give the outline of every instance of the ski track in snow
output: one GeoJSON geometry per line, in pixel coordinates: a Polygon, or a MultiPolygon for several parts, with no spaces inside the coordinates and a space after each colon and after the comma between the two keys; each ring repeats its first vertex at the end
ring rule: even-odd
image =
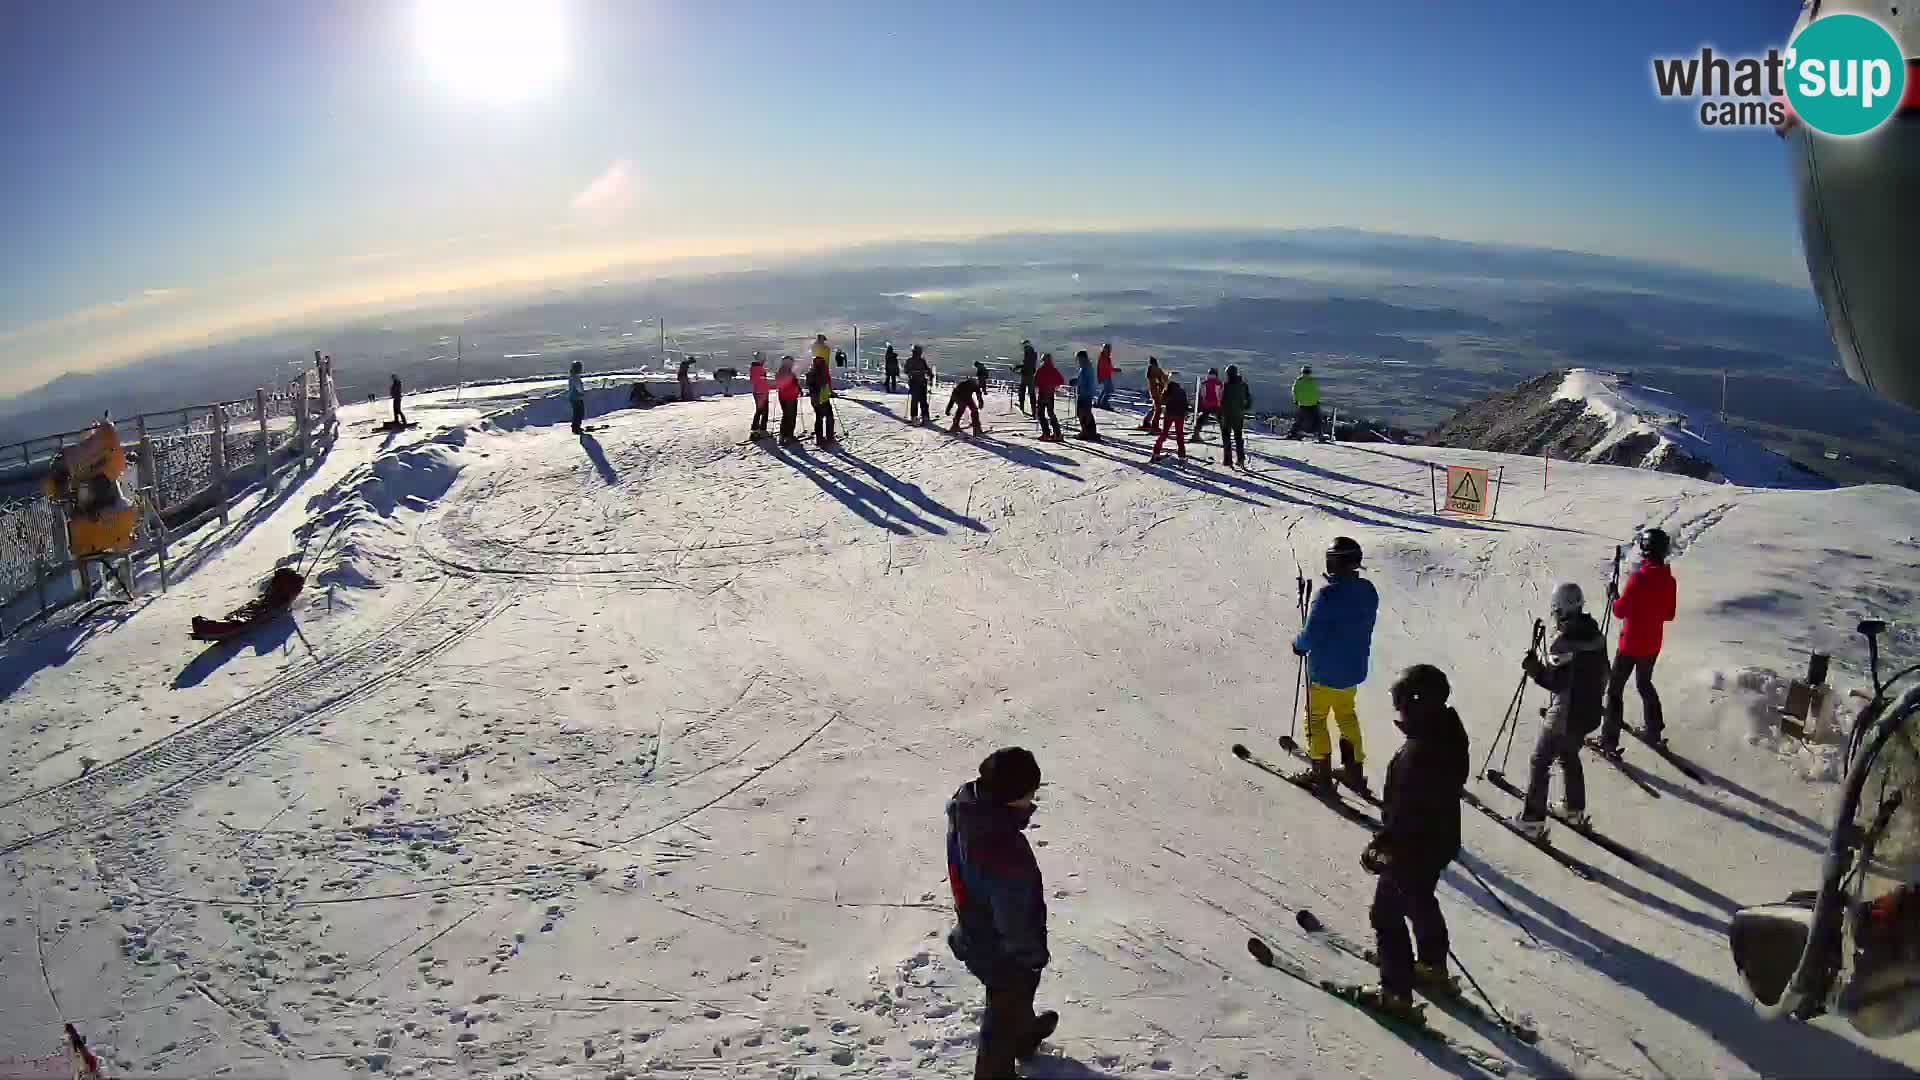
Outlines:
{"type": "MultiPolygon", "coordinates": [[[[1369,975],[1292,927],[1307,906],[1347,938],[1365,940],[1372,882],[1356,865],[1366,831],[1226,752],[1238,740],[1275,759],[1293,695],[1294,578],[1336,534],[1360,538],[1383,605],[1361,711],[1375,781],[1398,743],[1384,696],[1394,670],[1421,659],[1447,669],[1479,763],[1513,689],[1527,632],[1556,579],[1602,588],[1613,546],[1650,521],[1673,531],[1682,608],[1659,676],[1674,739],[1711,779],[1702,787],[1637,747],[1628,756],[1661,798],[1597,761],[1586,770],[1596,822],[1640,867],[1563,828],[1553,840],[1602,875],[1588,884],[1465,807],[1466,849],[1440,890],[1457,951],[1496,999],[1525,1008],[1543,1039],[1528,1049],[1439,1017],[1435,1022],[1534,1075],[1910,1075],[1913,1046],[1859,1043],[1834,1026],[1768,1027],[1740,997],[1723,936],[1731,904],[1775,899],[1813,878],[1827,791],[1723,725],[1701,673],[1754,663],[1795,671],[1802,651],[1867,613],[1910,609],[1920,584],[1920,497],[1894,489],[1766,493],[1637,470],[1558,464],[1546,490],[1529,462],[1473,452],[1293,443],[1250,433],[1250,472],[1214,465],[1218,442],[1190,446],[1188,466],[1146,464],[1151,443],[1126,412],[1099,413],[1107,442],[1040,444],[1004,395],[990,398],[985,439],[903,425],[905,396],[854,390],[836,402],[844,446],[830,453],[741,443],[749,396],[608,412],[575,438],[549,384],[487,387],[480,402],[421,395],[422,428],[385,440],[345,438],[296,489],[243,515],[245,527],[187,537],[197,565],[172,591],[113,614],[64,617],[0,652],[8,792],[0,804],[0,1054],[51,1052],[63,1010],[122,1075],[879,1078],[970,1075],[981,992],[949,953],[942,802],[994,744],[1033,747],[1049,779],[1031,835],[1047,880],[1053,960],[1039,997],[1064,1019],[1030,1076],[1447,1075],[1452,1067],[1326,995],[1251,965],[1241,944],[1250,933],[1336,979],[1369,975]],[[229,607],[288,554],[316,557],[289,627],[253,646],[199,653],[183,639],[187,614],[229,607]],[[1428,462],[1509,466],[1499,522],[1435,516],[1423,481],[1428,462]],[[1471,874],[1519,913],[1516,927],[1471,874]]],[[[1537,690],[1522,709],[1516,778],[1537,728],[1537,690]]],[[[1859,682],[1858,658],[1841,642],[1835,681],[1859,682]]]]}

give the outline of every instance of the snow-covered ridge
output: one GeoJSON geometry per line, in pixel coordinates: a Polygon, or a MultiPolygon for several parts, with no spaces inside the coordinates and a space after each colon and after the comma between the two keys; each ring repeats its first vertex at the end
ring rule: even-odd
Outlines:
{"type": "Polygon", "coordinates": [[[1543,375],[1465,408],[1428,436],[1429,445],[1461,447],[1649,469],[1751,487],[1818,489],[1834,486],[1830,481],[1722,424],[1710,410],[1656,387],[1634,384],[1628,376],[1593,369],[1577,368],[1543,375]]]}

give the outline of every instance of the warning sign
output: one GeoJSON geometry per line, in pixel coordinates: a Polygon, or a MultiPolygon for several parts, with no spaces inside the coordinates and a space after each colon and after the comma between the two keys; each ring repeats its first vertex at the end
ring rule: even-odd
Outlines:
{"type": "Polygon", "coordinates": [[[1452,512],[1481,517],[1489,516],[1488,471],[1483,468],[1448,466],[1446,470],[1446,486],[1445,509],[1452,512]]]}

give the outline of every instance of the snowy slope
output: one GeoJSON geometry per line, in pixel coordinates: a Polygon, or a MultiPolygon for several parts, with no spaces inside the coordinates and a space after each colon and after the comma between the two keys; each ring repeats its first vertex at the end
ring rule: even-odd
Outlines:
{"type": "MultiPolygon", "coordinates": [[[[1910,612],[1920,581],[1920,496],[1896,488],[1770,492],[1639,470],[1555,464],[1455,449],[1294,444],[1250,434],[1251,472],[1145,467],[1146,438],[1105,413],[1107,444],[1041,444],[1004,397],[992,399],[986,441],[904,426],[905,395],[843,396],[844,454],[780,454],[742,442],[752,405],[744,395],[633,411],[596,397],[594,430],[576,439],[549,382],[409,401],[419,429],[391,439],[351,427],[318,471],[218,539],[170,594],[0,647],[5,794],[0,800],[0,1057],[51,1052],[62,1016],[77,1022],[121,1076],[955,1077],[969,1075],[979,989],[948,955],[942,803],[996,744],[1032,747],[1048,777],[1033,835],[1048,883],[1053,961],[1040,996],[1066,1018],[1034,1076],[1440,1076],[1454,1070],[1330,997],[1250,964],[1249,931],[1340,978],[1369,974],[1292,929],[1301,907],[1362,938],[1372,882],[1356,864],[1365,833],[1227,753],[1240,740],[1277,758],[1291,700],[1294,578],[1340,533],[1359,538],[1383,600],[1372,675],[1359,698],[1376,783],[1397,743],[1384,691],[1398,667],[1434,661],[1451,674],[1479,765],[1515,684],[1528,627],[1561,577],[1601,589],[1614,546],[1646,522],[1675,534],[1682,614],[1659,668],[1674,740],[1712,775],[1704,787],[1637,750],[1651,793],[1602,763],[1587,767],[1596,822],[1644,858],[1636,868],[1570,834],[1559,843],[1604,872],[1589,884],[1468,810],[1465,856],[1441,885],[1455,950],[1494,997],[1526,1010],[1546,1034],[1532,1050],[1439,1021],[1536,1076],[1908,1075],[1920,1056],[1912,1042],[1864,1045],[1834,1026],[1764,1026],[1739,996],[1723,933],[1731,908],[1812,884],[1829,787],[1751,733],[1711,676],[1753,663],[1792,672],[1862,615],[1910,612]],[[306,548],[318,570],[293,619],[234,649],[203,651],[184,637],[188,615],[230,608],[280,559],[306,548]],[[1507,465],[1498,523],[1434,516],[1428,463],[1507,465]],[[1468,869],[1519,913],[1514,924],[1468,869]]],[[[1537,720],[1533,693],[1510,772],[1520,773],[1537,720]]],[[[1836,682],[1858,685],[1857,649],[1836,652],[1836,682]]]]}
{"type": "Polygon", "coordinates": [[[1788,459],[1723,426],[1710,409],[1690,404],[1665,390],[1633,383],[1614,374],[1578,368],[1569,371],[1552,400],[1583,402],[1586,415],[1600,420],[1608,429],[1583,460],[1599,460],[1628,439],[1652,437],[1654,446],[1643,457],[1643,467],[1660,468],[1663,458],[1678,453],[1709,468],[1707,478],[1750,486],[1781,487],[1826,486],[1809,483],[1814,479],[1788,459]]]}

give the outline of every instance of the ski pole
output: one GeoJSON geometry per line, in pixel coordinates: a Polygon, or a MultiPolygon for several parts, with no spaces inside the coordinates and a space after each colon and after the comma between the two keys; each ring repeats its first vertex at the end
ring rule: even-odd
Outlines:
{"type": "MultiPolygon", "coordinates": [[[[1297,747],[1296,735],[1301,711],[1301,697],[1306,678],[1305,667],[1305,656],[1297,657],[1297,667],[1295,684],[1295,697],[1291,717],[1289,734],[1281,742],[1284,748],[1292,753],[1297,747]]],[[[1297,609],[1304,624],[1308,606],[1308,598],[1311,592],[1311,583],[1302,575],[1297,573],[1296,582],[1297,609]]]]}
{"type": "Polygon", "coordinates": [[[1463,860],[1456,860],[1458,865],[1462,867],[1488,895],[1495,900],[1513,923],[1521,929],[1538,946],[1545,947],[1534,934],[1500,895],[1494,890],[1463,860]]]}
{"type": "Polygon", "coordinates": [[[1456,966],[1480,995],[1487,1008],[1489,1014],[1498,1020],[1502,1028],[1515,1037],[1520,1038],[1517,1025],[1502,1014],[1482,988],[1474,977],[1450,947],[1449,954],[1456,966]]]}
{"type": "MultiPolygon", "coordinates": [[[[1513,718],[1508,734],[1507,748],[1502,760],[1502,775],[1505,773],[1517,734],[1522,703],[1529,679],[1523,671],[1513,704],[1513,718]]],[[[1537,652],[1544,633],[1544,621],[1536,619],[1534,623],[1529,650],[1530,656],[1537,652]]]]}
{"type": "Polygon", "coordinates": [[[1623,550],[1623,545],[1616,545],[1612,568],[1612,574],[1608,591],[1608,597],[1601,627],[1601,637],[1605,638],[1609,629],[1612,616],[1612,600],[1617,595],[1620,565],[1622,560],[1623,550]]]}

